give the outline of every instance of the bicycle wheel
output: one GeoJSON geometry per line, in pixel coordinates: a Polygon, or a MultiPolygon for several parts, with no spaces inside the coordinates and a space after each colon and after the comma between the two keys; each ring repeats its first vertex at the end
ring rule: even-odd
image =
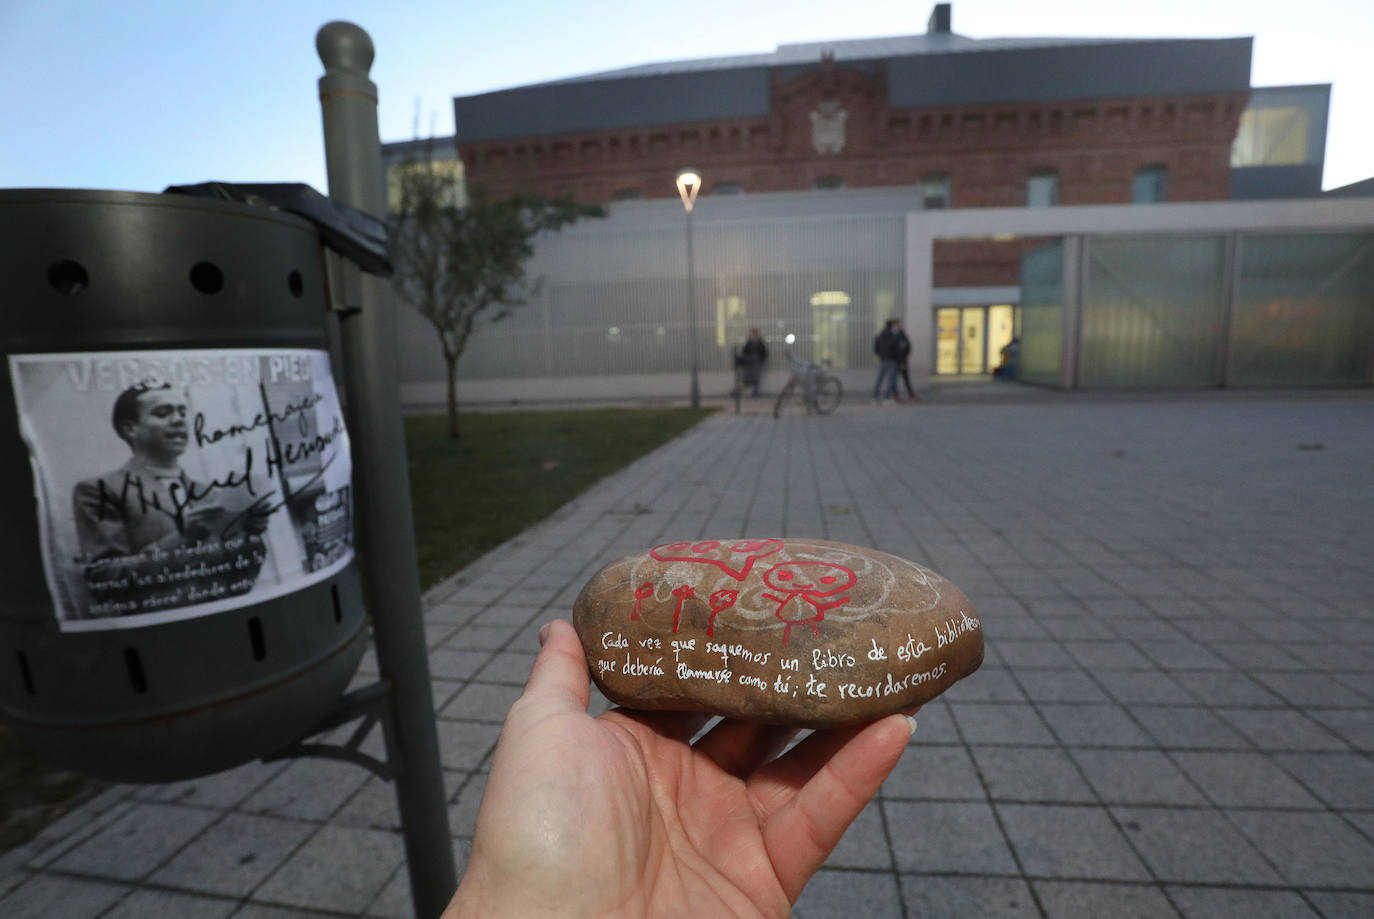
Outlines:
{"type": "Polygon", "coordinates": [[[795,385],[795,380],[790,380],[779,393],[774,405],[772,414],[775,419],[779,418],[782,406],[785,400],[792,391],[795,385]]]}
{"type": "Polygon", "coordinates": [[[816,381],[813,392],[813,403],[816,412],[823,415],[829,414],[835,410],[841,402],[843,394],[841,382],[833,376],[823,376],[816,381]]]}

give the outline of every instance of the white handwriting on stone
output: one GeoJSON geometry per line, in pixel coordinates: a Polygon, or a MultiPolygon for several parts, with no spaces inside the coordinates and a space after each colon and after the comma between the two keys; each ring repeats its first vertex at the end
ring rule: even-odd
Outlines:
{"type": "Polygon", "coordinates": [[[907,662],[917,659],[932,650],[922,641],[918,642],[908,633],[906,642],[898,646],[896,650],[897,656],[900,661],[907,662]]]}
{"type": "Polygon", "coordinates": [[[623,636],[618,633],[614,633],[616,637],[612,638],[612,632],[608,631],[603,634],[601,641],[602,647],[606,649],[614,648],[619,649],[624,648],[628,648],[628,642],[623,636]]]}
{"type": "Polygon", "coordinates": [[[818,670],[829,668],[846,668],[855,666],[857,662],[854,656],[845,652],[836,652],[829,648],[812,650],[812,663],[813,669],[818,670]]]}
{"type": "Polygon", "coordinates": [[[662,676],[666,673],[661,666],[662,658],[658,658],[651,664],[642,663],[636,656],[632,662],[629,654],[627,653],[623,672],[630,676],[662,676]]]}
{"type": "Polygon", "coordinates": [[[870,640],[872,641],[872,648],[868,651],[867,656],[869,660],[878,661],[887,660],[887,654],[886,650],[880,647],[875,638],[870,640]]]}

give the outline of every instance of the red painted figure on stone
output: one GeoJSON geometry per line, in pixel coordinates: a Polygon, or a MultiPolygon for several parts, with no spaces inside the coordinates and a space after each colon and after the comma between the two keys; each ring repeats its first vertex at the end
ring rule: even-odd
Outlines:
{"type": "Polygon", "coordinates": [[[731,589],[722,589],[714,592],[709,596],[709,604],[711,612],[708,622],[707,636],[713,636],[715,619],[720,612],[734,605],[738,597],[738,591],[731,589]]]}
{"type": "Polygon", "coordinates": [[[764,583],[782,596],[764,592],[762,598],[779,602],[775,616],[785,624],[783,644],[787,645],[791,629],[794,625],[809,624],[815,636],[819,637],[818,624],[825,618],[825,611],[841,606],[849,600],[848,596],[829,599],[853,586],[857,579],[855,572],[844,566],[818,561],[799,561],[777,564],[764,573],[764,583]]]}

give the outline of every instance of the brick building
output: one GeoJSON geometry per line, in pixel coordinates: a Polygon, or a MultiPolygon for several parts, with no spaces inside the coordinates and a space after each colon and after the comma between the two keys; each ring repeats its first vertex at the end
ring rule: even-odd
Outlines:
{"type": "MultiPolygon", "coordinates": [[[[673,176],[686,165],[702,172],[704,195],[761,195],[833,189],[839,195],[887,189],[925,210],[1208,201],[1246,198],[1314,196],[1320,192],[1329,86],[1251,89],[1251,39],[1139,39],[971,38],[952,32],[950,5],[936,4],[923,35],[785,45],[770,53],[650,64],[454,99],[456,136],[438,142],[467,179],[497,194],[528,190],[601,202],[677,197],[673,176]]],[[[979,360],[956,359],[945,372],[985,372],[998,344],[1016,334],[1020,259],[1039,240],[993,238],[940,241],[934,251],[934,285],[947,308],[936,317],[936,338],[975,337],[979,360]]],[[[386,145],[388,163],[403,163],[421,148],[414,142],[386,145]]]]}

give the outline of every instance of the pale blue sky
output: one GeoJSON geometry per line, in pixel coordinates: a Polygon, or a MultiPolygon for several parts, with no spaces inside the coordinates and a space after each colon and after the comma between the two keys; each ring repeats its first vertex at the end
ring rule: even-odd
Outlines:
{"type": "MultiPolygon", "coordinates": [[[[322,69],[313,47],[317,27],[334,18],[352,21],[370,31],[378,50],[371,76],[379,86],[382,139],[410,140],[419,99],[420,133],[452,133],[452,96],[654,61],[768,51],[781,43],[922,33],[932,4],[923,0],[709,0],[673,4],[644,0],[504,0],[500,3],[225,0],[217,4],[165,0],[0,0],[0,83],[5,89],[0,187],[56,186],[158,191],[167,185],[203,181],[304,181],[325,190],[316,83],[322,69]]],[[[974,37],[1049,35],[1113,37],[1255,37],[1252,84],[1333,83],[1324,185],[1331,187],[1374,176],[1374,3],[1369,0],[1149,0],[955,0],[954,31],[974,37]]]]}

